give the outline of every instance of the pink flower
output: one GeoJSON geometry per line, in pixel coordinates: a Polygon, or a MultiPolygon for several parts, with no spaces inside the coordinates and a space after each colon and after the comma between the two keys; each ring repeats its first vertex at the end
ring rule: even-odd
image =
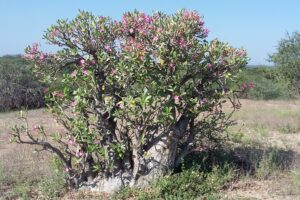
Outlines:
{"type": "Polygon", "coordinates": [[[83,156],[84,156],[84,152],[82,150],[78,150],[75,155],[78,159],[79,158],[83,156]]]}
{"type": "Polygon", "coordinates": [[[81,65],[79,66],[84,66],[85,62],[85,60],[84,59],[80,59],[79,64],[81,65]]]}
{"type": "Polygon", "coordinates": [[[75,140],[76,139],[69,139],[68,144],[74,146],[78,145],[77,144],[75,140]]]}
{"type": "Polygon", "coordinates": [[[82,71],[83,75],[87,76],[88,74],[89,76],[89,71],[88,70],[84,70],[82,71]]]}
{"type": "Polygon", "coordinates": [[[198,20],[199,26],[203,26],[204,25],[204,21],[203,20],[199,18],[199,22],[198,20]]]}
{"type": "Polygon", "coordinates": [[[249,83],[249,88],[252,89],[255,87],[255,84],[252,82],[249,83]]]}
{"type": "Polygon", "coordinates": [[[71,171],[72,169],[68,167],[65,167],[64,171],[67,172],[71,171]]]}
{"type": "Polygon", "coordinates": [[[239,57],[244,57],[246,54],[245,50],[239,50],[238,49],[237,54],[239,57]]]}
{"type": "Polygon", "coordinates": [[[139,59],[142,61],[144,61],[145,57],[143,56],[139,56],[139,59]]]}
{"type": "Polygon", "coordinates": [[[33,43],[30,49],[30,53],[33,54],[37,53],[38,49],[38,45],[39,47],[38,43],[33,43]]]}
{"type": "Polygon", "coordinates": [[[40,59],[39,57],[40,61],[43,61],[41,62],[45,61],[45,57],[46,57],[44,53],[41,53],[40,55],[40,59]]]}
{"type": "Polygon", "coordinates": [[[117,102],[118,107],[123,110],[124,108],[125,110],[125,106],[123,102],[119,102],[118,104],[117,102]]]}
{"type": "Polygon", "coordinates": [[[182,48],[186,48],[187,46],[186,47],[186,43],[184,39],[184,38],[181,37],[179,44],[182,48]]]}
{"type": "Polygon", "coordinates": [[[170,70],[174,70],[175,68],[175,64],[174,63],[170,63],[168,66],[169,66],[170,70]]]}
{"type": "Polygon", "coordinates": [[[180,96],[176,95],[173,96],[173,97],[175,104],[178,104],[180,100],[180,96]]]}
{"type": "Polygon", "coordinates": [[[34,125],[32,129],[32,131],[35,131],[39,129],[39,126],[38,125],[34,125]]]}
{"type": "Polygon", "coordinates": [[[247,87],[247,83],[243,83],[241,87],[242,87],[243,90],[247,89],[248,85],[247,87]]]}
{"type": "Polygon", "coordinates": [[[201,106],[202,106],[206,104],[207,102],[207,100],[206,99],[203,99],[199,100],[200,107],[201,106]]]}
{"type": "Polygon", "coordinates": [[[117,72],[116,68],[115,70],[114,68],[111,73],[112,76],[114,76],[117,72]]]}
{"type": "Polygon", "coordinates": [[[57,37],[59,34],[59,30],[56,29],[52,31],[52,35],[53,37],[57,37]]]}
{"type": "Polygon", "coordinates": [[[208,69],[211,69],[213,65],[210,63],[207,64],[208,69]]]}
{"type": "Polygon", "coordinates": [[[109,45],[105,45],[104,48],[106,51],[111,52],[112,50],[110,46],[109,45]]]}
{"type": "Polygon", "coordinates": [[[155,36],[153,39],[154,42],[157,42],[159,38],[157,37],[159,36],[155,36]]]}
{"type": "Polygon", "coordinates": [[[190,15],[189,11],[185,10],[183,14],[183,17],[186,19],[188,19],[190,15]]]}
{"type": "Polygon", "coordinates": [[[209,29],[205,28],[203,31],[203,37],[207,37],[209,33],[209,29]]]}
{"type": "Polygon", "coordinates": [[[92,65],[95,65],[96,64],[96,60],[93,59],[91,62],[92,65]]]}

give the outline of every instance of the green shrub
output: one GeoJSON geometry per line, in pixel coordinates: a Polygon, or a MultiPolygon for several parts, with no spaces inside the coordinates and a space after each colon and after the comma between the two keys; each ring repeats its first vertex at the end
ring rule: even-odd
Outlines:
{"type": "Polygon", "coordinates": [[[0,111],[3,111],[15,109],[19,109],[22,107],[32,108],[36,108],[44,106],[43,87],[40,83],[37,82],[30,69],[32,65],[27,61],[21,58],[21,56],[5,56],[0,58],[0,111]]]}
{"type": "Polygon", "coordinates": [[[222,167],[214,166],[210,172],[205,172],[200,170],[200,166],[192,166],[192,168],[184,170],[182,172],[166,176],[159,179],[155,182],[148,188],[141,190],[129,188],[126,187],[115,196],[116,199],[126,199],[130,198],[137,199],[177,199],[195,199],[201,197],[209,199],[215,199],[213,195],[215,193],[222,188],[223,188],[226,183],[233,178],[233,169],[229,165],[225,165],[222,167]]]}
{"type": "Polygon", "coordinates": [[[287,99],[293,97],[288,88],[288,82],[284,79],[280,78],[280,75],[277,69],[278,68],[264,67],[259,67],[257,68],[248,68],[239,74],[239,79],[240,85],[244,83],[250,83],[250,82],[254,83],[255,87],[247,93],[247,98],[254,99],[264,100],[279,99],[287,99]]]}

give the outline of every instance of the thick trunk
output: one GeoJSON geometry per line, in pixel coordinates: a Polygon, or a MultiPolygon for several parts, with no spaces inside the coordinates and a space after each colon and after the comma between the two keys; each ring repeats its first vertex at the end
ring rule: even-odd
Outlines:
{"type": "Polygon", "coordinates": [[[171,170],[173,169],[175,157],[174,158],[174,154],[176,151],[176,146],[174,143],[170,145],[168,140],[171,138],[165,137],[155,145],[149,149],[144,159],[145,159],[145,163],[144,170],[140,171],[140,175],[133,185],[133,186],[142,187],[148,186],[152,181],[166,174],[171,170]]]}
{"type": "Polygon", "coordinates": [[[137,136],[131,138],[130,152],[123,161],[123,166],[117,173],[117,171],[110,176],[105,178],[103,176],[94,178],[94,180],[83,184],[81,188],[89,189],[94,191],[110,193],[113,193],[119,190],[124,186],[137,187],[145,187],[147,186],[156,179],[166,174],[174,169],[179,138],[180,139],[186,131],[190,120],[189,118],[182,116],[170,132],[166,134],[160,133],[156,133],[158,139],[154,141],[146,148],[141,145],[137,136]]]}
{"type": "MultiPolygon", "coordinates": [[[[118,191],[125,186],[142,188],[147,186],[156,179],[166,174],[169,170],[173,168],[174,164],[173,151],[177,151],[174,149],[166,148],[166,141],[160,141],[148,151],[146,158],[139,157],[138,159],[133,159],[133,167],[130,171],[126,170],[121,173],[121,172],[116,175],[112,177],[105,178],[101,177],[96,177],[91,181],[85,182],[81,185],[80,189],[85,189],[97,192],[113,193],[118,191]]],[[[168,140],[165,137],[164,140],[168,140]]]]}

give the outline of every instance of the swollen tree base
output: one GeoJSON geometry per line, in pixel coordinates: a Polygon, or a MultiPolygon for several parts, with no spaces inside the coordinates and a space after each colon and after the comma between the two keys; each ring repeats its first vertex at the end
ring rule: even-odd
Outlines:
{"type": "Polygon", "coordinates": [[[84,182],[80,185],[79,190],[85,190],[102,193],[107,193],[112,194],[121,190],[121,188],[125,186],[123,183],[122,178],[120,177],[115,177],[113,178],[104,179],[102,178],[95,178],[93,181],[89,182],[84,182]]]}
{"type": "Polygon", "coordinates": [[[85,190],[100,193],[104,193],[113,194],[119,191],[123,188],[125,187],[138,188],[143,188],[147,187],[154,181],[162,175],[162,173],[158,172],[157,173],[153,172],[150,174],[148,174],[144,176],[140,176],[138,180],[136,180],[132,179],[129,183],[128,181],[124,182],[124,180],[121,176],[112,177],[105,179],[101,177],[97,177],[92,181],[90,181],[84,182],[80,184],[78,189],[81,190],[85,190]],[[160,174],[161,174],[160,176],[156,176],[160,174]]]}
{"type": "Polygon", "coordinates": [[[152,183],[157,179],[165,175],[174,168],[174,159],[173,152],[177,150],[169,148],[176,145],[170,145],[168,149],[165,142],[168,138],[165,138],[148,150],[149,157],[146,159],[144,158],[140,160],[134,159],[134,162],[138,163],[138,165],[133,165],[133,168],[132,168],[126,172],[119,173],[112,177],[105,178],[101,177],[97,177],[90,181],[84,182],[80,184],[79,189],[87,190],[97,192],[102,192],[111,194],[119,191],[124,187],[140,188],[144,188],[148,186],[152,183]],[[134,169],[135,166],[138,169],[134,169]]]}

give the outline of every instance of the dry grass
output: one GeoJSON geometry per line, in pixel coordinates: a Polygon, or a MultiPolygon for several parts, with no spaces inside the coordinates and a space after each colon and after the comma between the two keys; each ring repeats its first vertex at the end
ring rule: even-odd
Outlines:
{"type": "Polygon", "coordinates": [[[284,133],[291,133],[300,131],[300,100],[294,101],[258,101],[242,100],[242,109],[234,114],[234,118],[238,120],[240,123],[244,123],[248,128],[262,127],[272,131],[280,131],[285,128],[287,128],[284,133]],[[290,126],[290,131],[288,130],[287,126],[290,126]]]}
{"type": "Polygon", "coordinates": [[[280,200],[285,199],[289,200],[300,199],[300,164],[299,160],[300,150],[300,101],[258,101],[242,100],[242,108],[233,115],[238,122],[236,126],[229,128],[229,135],[234,144],[245,149],[250,148],[242,156],[249,154],[253,156],[247,157],[248,161],[253,162],[253,160],[258,162],[256,167],[254,176],[246,176],[233,183],[230,188],[222,192],[224,199],[253,199],[280,200]],[[264,156],[252,152],[253,148],[263,150],[264,156]],[[286,167],[279,169],[278,167],[281,163],[286,167]],[[280,158],[277,164],[273,158],[280,158]],[[286,159],[289,155],[291,159],[286,159]]]}
{"type": "MultiPolygon", "coordinates": [[[[51,158],[50,154],[46,152],[37,152],[34,150],[39,148],[35,146],[22,145],[14,144],[9,142],[11,129],[17,123],[21,123],[18,119],[19,112],[11,112],[0,114],[0,199],[2,197],[6,199],[15,198],[15,193],[28,192],[28,197],[32,198],[39,194],[29,194],[32,193],[38,193],[38,191],[27,191],[26,187],[34,185],[44,177],[51,175],[51,171],[49,167],[49,163],[51,158]],[[23,190],[25,191],[15,191],[16,189],[23,190]]],[[[51,116],[42,109],[32,110],[28,112],[29,126],[32,127],[37,124],[42,124],[48,132],[54,132],[60,129],[51,116]]]]}

